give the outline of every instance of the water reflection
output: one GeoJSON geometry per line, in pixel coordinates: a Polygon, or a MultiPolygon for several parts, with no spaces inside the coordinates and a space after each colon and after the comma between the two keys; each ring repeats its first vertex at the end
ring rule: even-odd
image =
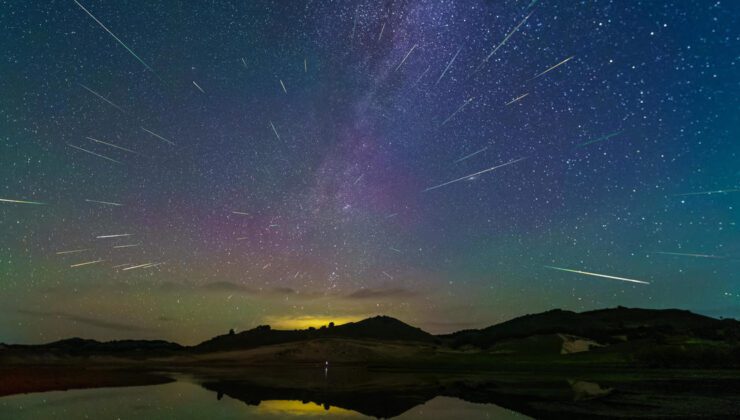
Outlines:
{"type": "Polygon", "coordinates": [[[349,410],[327,405],[322,405],[312,402],[292,400],[269,400],[260,402],[256,411],[261,414],[277,414],[287,416],[323,415],[340,416],[341,418],[356,417],[362,417],[357,413],[349,410]]]}
{"type": "MultiPolygon", "coordinates": [[[[102,418],[129,419],[234,419],[253,418],[258,419],[311,418],[326,417],[346,419],[370,417],[359,412],[337,406],[323,405],[315,402],[285,399],[264,400],[245,402],[222,393],[219,400],[217,394],[191,382],[180,380],[162,385],[74,390],[15,395],[0,398],[0,418],[22,420],[102,418]]],[[[451,398],[438,397],[412,408],[397,419],[449,418],[453,415],[468,419],[496,418],[501,419],[519,419],[527,417],[494,406],[474,404],[451,398]]]]}
{"type": "Polygon", "coordinates": [[[47,392],[0,397],[0,418],[24,419],[75,418],[167,419],[172,418],[244,418],[273,419],[291,417],[374,418],[423,419],[434,418],[500,418],[623,417],[685,417],[699,412],[711,417],[740,411],[740,397],[731,390],[740,389],[740,381],[736,376],[714,372],[702,378],[693,376],[677,377],[676,373],[650,375],[644,372],[638,375],[627,372],[603,373],[594,378],[526,373],[480,374],[375,372],[362,369],[334,369],[326,376],[323,367],[314,369],[270,370],[198,370],[159,373],[176,381],[159,385],[47,392]]]}
{"type": "Polygon", "coordinates": [[[212,391],[218,401],[225,397],[242,402],[249,406],[275,408],[286,413],[293,409],[293,414],[316,413],[323,410],[326,415],[354,413],[377,418],[392,418],[420,411],[415,409],[441,397],[483,407],[489,413],[496,411],[498,416],[522,418],[516,412],[533,415],[543,415],[529,403],[545,401],[569,402],[594,399],[607,395],[598,384],[581,381],[570,381],[560,378],[532,382],[532,376],[506,378],[482,375],[426,372],[422,373],[381,372],[347,368],[333,370],[328,377],[312,369],[283,372],[268,371],[226,372],[201,372],[192,379],[206,389],[212,391]]]}

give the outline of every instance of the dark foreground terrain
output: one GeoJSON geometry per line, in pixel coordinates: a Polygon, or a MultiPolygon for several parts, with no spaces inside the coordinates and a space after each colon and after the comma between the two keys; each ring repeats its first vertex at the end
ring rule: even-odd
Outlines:
{"type": "Polygon", "coordinates": [[[474,403],[491,404],[534,417],[586,416],[643,418],[720,417],[740,412],[740,323],[733,320],[718,320],[683,311],[618,308],[580,313],[557,310],[523,317],[483,329],[434,336],[390,317],[376,317],[349,324],[305,330],[281,331],[262,326],[245,332],[222,335],[190,348],[162,341],[119,341],[103,343],[91,340],[73,339],[37,346],[12,345],[0,347],[0,396],[24,393],[84,388],[144,386],[180,381],[197,384],[220,400],[225,396],[254,407],[269,401],[291,400],[344,409],[372,417],[396,417],[437,397],[450,397],[474,403]]]}

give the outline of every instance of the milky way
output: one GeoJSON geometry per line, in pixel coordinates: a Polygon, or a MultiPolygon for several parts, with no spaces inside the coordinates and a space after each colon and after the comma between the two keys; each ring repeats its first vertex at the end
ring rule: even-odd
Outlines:
{"type": "Polygon", "coordinates": [[[223,332],[267,323],[289,328],[387,313],[436,333],[481,326],[554,307],[579,310],[610,306],[679,307],[717,316],[738,316],[740,285],[740,160],[740,6],[734,2],[504,1],[267,1],[159,2],[72,0],[47,2],[5,1],[0,8],[3,58],[0,75],[0,342],[42,342],[74,335],[96,338],[163,338],[189,343],[223,332]]]}

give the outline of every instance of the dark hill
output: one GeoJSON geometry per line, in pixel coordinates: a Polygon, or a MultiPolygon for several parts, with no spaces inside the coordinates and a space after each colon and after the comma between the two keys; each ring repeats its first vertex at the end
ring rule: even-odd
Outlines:
{"type": "Polygon", "coordinates": [[[687,311],[674,309],[658,310],[617,307],[618,308],[590,311],[579,313],[557,309],[537,314],[527,315],[479,330],[466,330],[439,337],[454,346],[473,345],[480,347],[489,347],[498,341],[515,338],[521,338],[535,335],[560,333],[577,335],[605,342],[614,341],[618,335],[629,339],[667,335],[688,335],[706,339],[735,340],[740,338],[740,322],[733,320],[719,320],[687,311]]]}
{"type": "Polygon", "coordinates": [[[180,344],[159,340],[122,340],[103,342],[88,339],[76,338],[71,338],[41,345],[11,345],[7,346],[7,350],[14,353],[33,354],[41,354],[45,353],[58,355],[75,356],[106,355],[122,355],[126,357],[135,357],[139,354],[147,357],[172,353],[184,349],[180,344]]]}
{"type": "Polygon", "coordinates": [[[318,329],[311,328],[304,330],[274,330],[267,326],[260,326],[253,329],[236,334],[220,335],[193,347],[193,351],[202,352],[222,351],[253,348],[268,345],[279,344],[321,338],[338,338],[386,341],[435,342],[435,336],[390,317],[384,316],[378,316],[360,321],[336,326],[322,327],[318,329]]]}
{"type": "Polygon", "coordinates": [[[377,316],[372,318],[368,318],[354,323],[349,323],[337,326],[327,331],[332,337],[359,338],[385,340],[392,340],[430,342],[434,341],[434,336],[426,332],[419,328],[413,327],[397,319],[386,316],[377,316]]]}

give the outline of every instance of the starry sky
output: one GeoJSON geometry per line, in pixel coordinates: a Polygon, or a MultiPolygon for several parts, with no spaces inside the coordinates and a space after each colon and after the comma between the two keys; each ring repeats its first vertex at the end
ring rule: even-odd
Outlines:
{"type": "Polygon", "coordinates": [[[740,4],[732,1],[479,0],[461,1],[145,1],[51,0],[49,2],[1,1],[0,142],[0,342],[37,343],[73,336],[101,339],[160,338],[191,344],[233,328],[240,330],[263,324],[289,329],[355,320],[378,314],[391,315],[435,333],[490,325],[516,316],[557,308],[580,310],[617,306],[685,308],[714,316],[740,316],[740,4]]]}

